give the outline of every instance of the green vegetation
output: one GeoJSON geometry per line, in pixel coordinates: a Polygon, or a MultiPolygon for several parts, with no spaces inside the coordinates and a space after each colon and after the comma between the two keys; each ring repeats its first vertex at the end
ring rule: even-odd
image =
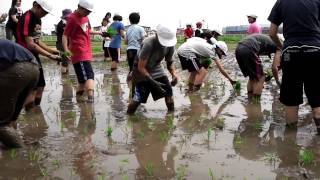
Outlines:
{"type": "Polygon", "coordinates": [[[236,81],[235,85],[234,83],[234,88],[236,91],[240,91],[241,89],[241,82],[240,81],[236,81]]]}
{"type": "Polygon", "coordinates": [[[268,163],[273,163],[280,162],[281,161],[279,157],[278,158],[277,154],[273,153],[265,153],[262,159],[265,161],[270,162],[268,163]]]}
{"type": "Polygon", "coordinates": [[[209,175],[211,180],[215,180],[214,174],[211,168],[209,168],[209,175]]]}
{"type": "Polygon", "coordinates": [[[183,166],[179,166],[176,171],[176,178],[179,180],[184,180],[186,175],[186,168],[183,166]]]}
{"type": "Polygon", "coordinates": [[[112,127],[109,126],[105,131],[105,132],[109,138],[110,137],[111,137],[113,131],[112,127]]]}
{"type": "Polygon", "coordinates": [[[150,162],[148,162],[145,167],[145,169],[147,173],[147,175],[150,176],[148,177],[153,176],[153,172],[154,168],[153,164],[150,162]]]}
{"type": "Polygon", "coordinates": [[[308,165],[313,163],[314,161],[314,155],[312,151],[308,150],[302,150],[304,151],[300,152],[299,157],[299,161],[301,165],[308,165]]]}

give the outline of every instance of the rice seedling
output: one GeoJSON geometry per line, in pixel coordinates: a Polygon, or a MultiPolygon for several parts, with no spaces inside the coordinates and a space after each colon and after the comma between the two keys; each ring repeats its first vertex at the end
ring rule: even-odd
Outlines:
{"type": "Polygon", "coordinates": [[[313,163],[315,158],[314,159],[314,155],[312,151],[308,150],[302,150],[299,154],[299,161],[302,166],[305,165],[309,165],[313,163]]]}
{"type": "Polygon", "coordinates": [[[169,133],[165,131],[161,131],[163,132],[160,132],[159,136],[162,142],[166,142],[169,138],[169,133]]]}
{"type": "Polygon", "coordinates": [[[278,157],[276,153],[265,153],[263,157],[262,156],[262,160],[267,162],[272,163],[280,162],[281,161],[279,157],[278,157]]]}
{"type": "Polygon", "coordinates": [[[56,167],[56,168],[60,168],[61,166],[61,162],[58,160],[54,160],[52,163],[52,165],[56,167]]]}
{"type": "Polygon", "coordinates": [[[217,128],[221,130],[225,127],[225,118],[218,118],[216,123],[215,126],[217,128]]]}
{"type": "Polygon", "coordinates": [[[17,156],[17,150],[15,149],[11,149],[10,151],[10,155],[11,159],[15,159],[17,156]]]}
{"type": "Polygon", "coordinates": [[[144,167],[146,171],[148,176],[151,177],[149,176],[153,176],[154,170],[154,165],[150,162],[148,162],[145,167],[144,167]]]}
{"type": "Polygon", "coordinates": [[[113,131],[112,127],[109,126],[105,131],[106,135],[109,137],[111,137],[113,131]]]}
{"type": "Polygon", "coordinates": [[[183,166],[179,166],[176,171],[176,178],[179,180],[184,180],[186,175],[186,168],[183,166]]]}
{"type": "Polygon", "coordinates": [[[211,180],[215,180],[214,174],[211,168],[209,168],[209,176],[211,180]]]}

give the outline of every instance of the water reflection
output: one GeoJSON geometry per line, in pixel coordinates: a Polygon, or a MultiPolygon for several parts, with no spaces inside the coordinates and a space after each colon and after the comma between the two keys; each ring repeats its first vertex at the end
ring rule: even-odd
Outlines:
{"type": "Polygon", "coordinates": [[[121,83],[119,78],[117,72],[112,72],[111,77],[111,89],[112,105],[111,103],[112,112],[117,121],[123,121],[124,119],[125,112],[126,108],[125,109],[125,104],[123,101],[123,93],[124,93],[121,87],[121,83]]]}
{"type": "MultiPolygon", "coordinates": [[[[172,126],[170,125],[173,121],[173,114],[167,114],[165,121],[156,120],[152,121],[149,119],[142,121],[140,117],[138,122],[133,122],[133,136],[135,141],[134,144],[136,146],[135,153],[138,162],[140,166],[136,171],[136,179],[145,179],[147,176],[152,174],[153,177],[169,179],[174,177],[175,173],[174,164],[174,159],[178,152],[175,146],[168,147],[168,142],[171,137],[172,133],[172,126]]],[[[130,117],[132,121],[133,117],[130,117]]]]}

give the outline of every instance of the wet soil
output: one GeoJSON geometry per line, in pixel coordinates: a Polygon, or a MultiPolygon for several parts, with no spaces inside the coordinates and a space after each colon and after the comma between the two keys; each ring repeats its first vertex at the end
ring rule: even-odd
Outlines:
{"type": "Polygon", "coordinates": [[[44,64],[47,85],[45,89],[41,106],[27,112],[23,111],[17,124],[17,129],[24,141],[25,147],[20,149],[12,150],[0,150],[0,179],[99,179],[238,179],[320,179],[320,137],[315,135],[315,127],[312,121],[308,104],[302,104],[300,111],[300,120],[297,129],[290,129],[285,127],[283,107],[279,102],[279,89],[274,81],[265,84],[265,88],[260,102],[249,103],[246,96],[246,79],[242,76],[235,59],[231,53],[223,63],[228,72],[241,81],[242,87],[241,92],[235,92],[229,83],[214,66],[209,71],[207,81],[199,92],[192,94],[187,94],[185,90],[188,73],[178,71],[181,79],[179,84],[174,88],[174,96],[176,109],[174,113],[168,113],[163,99],[154,102],[150,97],[147,104],[141,106],[133,116],[126,115],[126,109],[131,95],[126,81],[127,65],[123,61],[117,72],[110,72],[110,63],[98,61],[93,63],[95,74],[95,100],[93,104],[84,102],[78,103],[75,98],[76,78],[72,67],[69,75],[61,76],[60,71],[56,64],[48,62],[44,64]]]}

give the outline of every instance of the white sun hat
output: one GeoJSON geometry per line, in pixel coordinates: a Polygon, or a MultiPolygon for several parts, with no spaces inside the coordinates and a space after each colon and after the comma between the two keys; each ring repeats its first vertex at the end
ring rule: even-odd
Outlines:
{"type": "Polygon", "coordinates": [[[219,41],[214,44],[221,49],[224,53],[226,56],[228,49],[227,44],[223,41],[219,41]]]}
{"type": "Polygon", "coordinates": [[[36,3],[40,5],[43,10],[50,14],[53,14],[51,13],[53,8],[51,4],[50,5],[49,0],[35,0],[36,3]]]}
{"type": "Polygon", "coordinates": [[[251,17],[257,19],[258,16],[254,14],[248,14],[247,17],[251,17]]]}
{"type": "Polygon", "coordinates": [[[177,29],[173,27],[160,24],[156,27],[156,28],[158,39],[161,45],[164,46],[169,47],[174,46],[177,42],[176,33],[177,29]]]}
{"type": "Polygon", "coordinates": [[[87,10],[91,12],[93,12],[94,8],[94,3],[93,5],[92,0],[91,1],[89,0],[80,0],[78,5],[87,10]]]}
{"type": "Polygon", "coordinates": [[[222,31],[218,29],[214,29],[211,31],[215,32],[221,36],[223,35],[222,31]]]}

